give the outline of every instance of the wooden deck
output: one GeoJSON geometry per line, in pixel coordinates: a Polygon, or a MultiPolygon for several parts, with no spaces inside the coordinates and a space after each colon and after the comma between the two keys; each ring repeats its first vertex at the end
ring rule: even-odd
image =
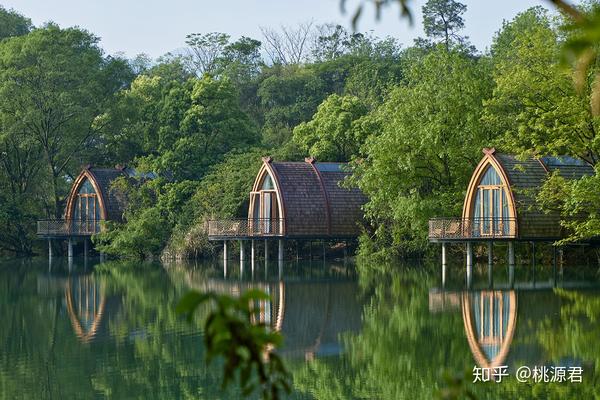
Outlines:
{"type": "Polygon", "coordinates": [[[471,241],[502,240],[516,239],[517,235],[517,223],[516,219],[510,218],[474,218],[470,219],[454,218],[437,218],[429,220],[429,237],[430,242],[471,241]]]}
{"type": "Polygon", "coordinates": [[[212,220],[208,222],[208,234],[209,240],[246,239],[258,239],[279,238],[283,237],[283,220],[277,219],[224,219],[222,220],[212,220]]]}
{"type": "Polygon", "coordinates": [[[37,222],[37,235],[46,238],[57,238],[80,237],[88,237],[100,232],[100,220],[82,220],[60,219],[54,219],[52,220],[41,220],[37,222]]]}

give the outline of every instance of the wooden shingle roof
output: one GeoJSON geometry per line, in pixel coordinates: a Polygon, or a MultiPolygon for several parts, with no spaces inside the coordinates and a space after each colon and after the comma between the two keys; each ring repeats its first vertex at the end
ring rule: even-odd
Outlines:
{"type": "Polygon", "coordinates": [[[361,207],[366,202],[366,198],[358,188],[345,188],[339,184],[350,174],[344,169],[345,163],[317,163],[312,159],[308,159],[304,162],[277,162],[267,159],[270,169],[274,174],[279,188],[284,210],[286,236],[295,237],[357,237],[360,233],[360,224],[363,214],[361,207]]]}
{"type": "Polygon", "coordinates": [[[92,167],[88,169],[94,177],[105,201],[105,204],[107,216],[107,220],[116,220],[118,221],[122,219],[124,208],[124,199],[115,191],[110,188],[113,181],[120,177],[126,177],[127,175],[122,169],[108,168],[100,168],[92,167]]]}
{"type": "Polygon", "coordinates": [[[510,187],[514,197],[517,209],[519,233],[519,238],[530,238],[534,239],[547,237],[552,238],[559,238],[564,236],[560,223],[561,218],[558,212],[544,213],[536,204],[535,196],[549,175],[555,171],[567,179],[578,179],[584,176],[594,174],[593,168],[581,161],[568,157],[545,157],[538,159],[532,157],[524,160],[518,160],[514,155],[494,152],[493,156],[497,159],[502,166],[508,178],[510,187]]]}

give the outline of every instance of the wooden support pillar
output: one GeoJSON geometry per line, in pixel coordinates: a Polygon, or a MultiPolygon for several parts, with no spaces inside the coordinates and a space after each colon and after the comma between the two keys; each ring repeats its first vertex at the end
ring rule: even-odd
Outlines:
{"type": "Polygon", "coordinates": [[[243,240],[239,240],[240,254],[240,263],[243,263],[245,260],[245,253],[244,242],[243,240]]]}
{"type": "Polygon", "coordinates": [[[466,278],[467,286],[470,287],[472,282],[473,268],[473,254],[472,243],[467,241],[466,246],[466,278]]]}
{"type": "Polygon", "coordinates": [[[279,239],[278,242],[278,261],[283,262],[284,256],[284,241],[283,239],[279,239]]]}

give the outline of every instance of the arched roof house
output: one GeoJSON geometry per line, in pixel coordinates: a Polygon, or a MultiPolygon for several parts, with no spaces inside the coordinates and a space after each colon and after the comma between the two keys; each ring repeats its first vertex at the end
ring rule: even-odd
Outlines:
{"type": "Polygon", "coordinates": [[[461,218],[436,218],[429,222],[429,239],[434,242],[455,241],[495,240],[552,241],[562,238],[565,234],[560,224],[559,212],[545,213],[536,206],[535,198],[536,192],[550,175],[556,171],[567,179],[575,179],[594,174],[593,168],[582,161],[571,157],[553,157],[531,158],[520,160],[513,155],[498,152],[493,148],[483,150],[484,155],[474,171],[467,189],[461,218]]]}
{"type": "Polygon", "coordinates": [[[100,168],[89,165],[84,167],[73,183],[66,201],[64,220],[48,220],[38,221],[38,235],[45,237],[55,237],[90,236],[100,231],[101,221],[121,221],[125,202],[122,195],[116,191],[111,189],[111,185],[117,178],[122,177],[130,178],[136,176],[136,172],[130,169],[122,167],[108,168],[100,168]]]}
{"type": "Polygon", "coordinates": [[[309,238],[319,239],[330,238],[348,238],[357,237],[360,233],[360,224],[363,215],[361,207],[367,200],[359,189],[342,187],[341,183],[350,174],[344,169],[345,163],[320,163],[309,157],[303,162],[277,162],[266,156],[254,182],[249,201],[248,218],[243,220],[211,221],[209,225],[209,238],[214,240],[223,239],[264,237],[309,238]]]}

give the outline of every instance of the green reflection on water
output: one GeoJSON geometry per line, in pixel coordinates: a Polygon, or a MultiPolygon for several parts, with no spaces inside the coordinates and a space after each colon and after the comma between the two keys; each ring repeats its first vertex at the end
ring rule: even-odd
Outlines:
{"type": "MultiPolygon", "coordinates": [[[[286,264],[280,272],[277,265],[257,266],[229,264],[225,275],[222,265],[210,264],[168,266],[114,262],[93,266],[78,262],[70,268],[57,261],[50,270],[46,261],[11,260],[0,264],[0,311],[4,321],[0,326],[0,399],[79,399],[100,398],[123,399],[197,399],[240,398],[234,387],[224,393],[220,388],[221,377],[219,365],[205,366],[201,332],[202,318],[209,310],[201,309],[193,325],[188,324],[173,311],[178,299],[191,288],[237,294],[251,287],[268,291],[273,301],[261,304],[261,319],[284,334],[285,344],[281,351],[294,378],[294,398],[344,399],[431,399],[442,385],[441,372],[471,370],[475,364],[499,362],[511,368],[522,365],[581,365],[584,369],[583,384],[522,384],[511,378],[499,384],[466,384],[480,398],[598,398],[596,369],[600,360],[600,293],[594,287],[594,273],[582,280],[582,269],[570,269],[579,281],[571,282],[567,273],[562,275],[558,286],[593,286],[582,289],[551,289],[551,269],[540,268],[536,275],[538,290],[503,288],[507,272],[497,267],[493,288],[489,288],[486,269],[475,269],[474,289],[465,291],[458,265],[449,271],[449,286],[440,288],[438,267],[423,265],[349,265],[341,262],[286,264]],[[477,318],[491,321],[484,336],[477,318]],[[487,308],[478,307],[483,301],[492,305],[487,308]]],[[[529,282],[530,272],[524,267],[517,267],[517,283],[529,282]]]]}

